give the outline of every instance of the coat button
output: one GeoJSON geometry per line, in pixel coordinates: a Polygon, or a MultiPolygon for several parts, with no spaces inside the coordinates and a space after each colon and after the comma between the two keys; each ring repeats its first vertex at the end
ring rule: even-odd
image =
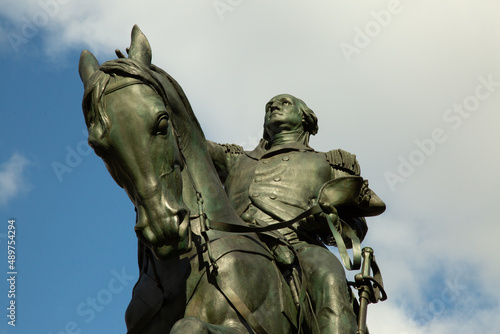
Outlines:
{"type": "Polygon", "coordinates": [[[261,194],[258,193],[252,193],[252,197],[257,197],[261,194]]]}
{"type": "Polygon", "coordinates": [[[284,161],[289,161],[290,158],[287,156],[285,156],[281,159],[284,161]]]}
{"type": "Polygon", "coordinates": [[[278,177],[274,177],[273,179],[276,183],[277,182],[281,181],[281,177],[277,176],[278,177]]]}
{"type": "Polygon", "coordinates": [[[269,195],[269,198],[273,200],[277,198],[277,195],[273,193],[269,195]]]}
{"type": "Polygon", "coordinates": [[[252,217],[249,212],[245,212],[241,217],[244,221],[249,222],[251,222],[252,218],[252,217]]]}
{"type": "Polygon", "coordinates": [[[262,177],[258,176],[260,177],[255,177],[254,182],[261,182],[262,181],[262,177]]]}
{"type": "Polygon", "coordinates": [[[262,160],[260,161],[264,164],[268,164],[269,162],[269,160],[262,160]]]}

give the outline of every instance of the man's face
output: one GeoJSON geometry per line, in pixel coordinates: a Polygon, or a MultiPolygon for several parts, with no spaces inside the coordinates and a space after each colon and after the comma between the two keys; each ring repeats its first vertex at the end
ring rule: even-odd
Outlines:
{"type": "Polygon", "coordinates": [[[302,118],[302,113],[299,108],[297,98],[287,94],[283,94],[273,97],[266,105],[266,111],[264,127],[270,136],[272,137],[276,134],[282,131],[291,131],[299,129],[303,129],[302,118]]]}

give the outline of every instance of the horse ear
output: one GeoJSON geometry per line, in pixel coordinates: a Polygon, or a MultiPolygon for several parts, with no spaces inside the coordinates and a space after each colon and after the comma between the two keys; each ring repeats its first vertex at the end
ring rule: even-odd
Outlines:
{"type": "Polygon", "coordinates": [[[146,37],[142,32],[138,26],[139,25],[134,25],[132,32],[131,44],[130,48],[128,52],[130,58],[138,61],[147,67],[151,65],[152,58],[152,54],[151,47],[146,37]]]}
{"type": "Polygon", "coordinates": [[[84,85],[85,85],[89,78],[97,71],[100,66],[97,60],[92,53],[87,50],[83,50],[80,57],[79,64],[79,71],[80,77],[84,85]]]}

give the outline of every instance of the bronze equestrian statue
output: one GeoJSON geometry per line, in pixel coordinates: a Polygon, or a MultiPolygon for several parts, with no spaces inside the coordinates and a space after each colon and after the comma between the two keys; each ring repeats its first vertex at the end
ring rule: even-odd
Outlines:
{"type": "Polygon", "coordinates": [[[342,150],[320,153],[309,147],[308,138],[317,132],[317,117],[301,100],[289,95],[278,95],[267,104],[263,140],[253,152],[246,152],[234,145],[220,145],[207,141],[182,89],[172,77],[151,63],[152,55],[149,43],[138,27],[134,25],[128,58],[117,50],[118,59],[100,64],[90,52],[83,50],[78,70],[85,87],[82,106],[89,134],[89,144],[102,159],[115,182],[126,191],[137,212],[135,230],[137,234],[140,275],[126,313],[127,333],[257,333],[261,334],[320,333],[366,333],[366,305],[385,298],[380,273],[371,253],[364,250],[363,270],[352,285],[360,292],[360,306],[347,285],[343,268],[335,256],[323,244],[337,244],[348,269],[359,269],[361,259],[359,244],[367,230],[364,217],[381,213],[386,207],[359,175],[359,167],[354,156],[342,150]],[[354,261],[348,258],[346,247],[353,247],[354,261]]]}

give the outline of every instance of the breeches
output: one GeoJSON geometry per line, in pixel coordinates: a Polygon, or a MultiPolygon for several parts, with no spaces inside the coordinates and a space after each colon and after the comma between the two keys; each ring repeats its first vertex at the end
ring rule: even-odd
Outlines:
{"type": "Polygon", "coordinates": [[[303,275],[307,284],[306,288],[311,300],[318,324],[320,333],[347,334],[355,334],[357,329],[356,317],[352,308],[348,287],[343,266],[336,256],[327,249],[316,245],[302,243],[299,245],[294,245],[298,254],[303,275]]]}

